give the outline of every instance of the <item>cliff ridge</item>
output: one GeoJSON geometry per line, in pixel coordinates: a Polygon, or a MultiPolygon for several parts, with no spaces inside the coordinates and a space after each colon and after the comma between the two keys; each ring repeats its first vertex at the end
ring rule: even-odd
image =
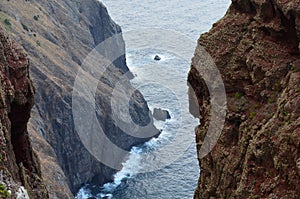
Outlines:
{"type": "Polygon", "coordinates": [[[214,60],[222,76],[226,90],[228,110],[224,128],[216,146],[208,155],[199,160],[201,171],[199,182],[194,198],[299,198],[300,194],[300,83],[300,61],[299,52],[300,30],[300,5],[298,1],[264,0],[232,0],[232,4],[226,14],[221,20],[214,24],[211,30],[200,37],[189,75],[188,80],[196,94],[203,120],[196,130],[198,152],[207,130],[207,125],[210,121],[209,95],[204,81],[195,69],[198,64],[197,49],[203,46],[210,54],[214,60]]]}
{"type": "MultiPolygon", "coordinates": [[[[113,179],[115,170],[103,164],[88,151],[82,143],[74,124],[74,120],[72,112],[72,95],[73,87],[78,71],[82,69],[82,64],[90,52],[100,43],[113,36],[121,33],[121,29],[110,17],[105,6],[97,0],[63,0],[59,1],[21,0],[13,1],[0,1],[0,16],[1,22],[13,37],[17,41],[24,47],[31,61],[31,76],[36,89],[35,97],[36,101],[29,124],[30,132],[35,147],[41,160],[42,172],[50,197],[66,198],[73,197],[71,193],[75,194],[82,185],[93,182],[100,185],[113,179]]],[[[116,84],[126,73],[130,73],[125,61],[125,45],[122,37],[115,37],[105,49],[107,54],[118,50],[123,53],[113,62],[116,67],[108,67],[102,77],[96,77],[99,81],[97,87],[95,99],[95,113],[101,127],[110,139],[124,150],[128,150],[133,146],[144,142],[151,138],[136,138],[128,135],[115,124],[111,114],[111,107],[110,98],[116,84]]],[[[150,129],[157,131],[152,122],[147,104],[138,89],[131,97],[130,107],[132,119],[138,124],[150,124],[150,129]]],[[[123,159],[118,159],[120,166],[123,159]]]]}
{"type": "Polygon", "coordinates": [[[38,158],[32,147],[31,141],[27,129],[27,125],[30,115],[31,109],[34,103],[34,88],[31,80],[29,76],[29,61],[25,52],[14,40],[11,40],[7,33],[0,26],[0,113],[0,184],[1,188],[0,193],[0,198],[23,198],[48,198],[48,193],[42,179],[41,172],[40,163],[38,158]]]}

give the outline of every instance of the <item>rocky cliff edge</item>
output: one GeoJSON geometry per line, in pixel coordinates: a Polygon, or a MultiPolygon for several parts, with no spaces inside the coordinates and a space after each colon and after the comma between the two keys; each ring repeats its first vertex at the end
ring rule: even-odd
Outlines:
{"type": "Polygon", "coordinates": [[[300,59],[299,52],[300,30],[300,1],[266,0],[233,0],[232,4],[226,14],[221,20],[214,24],[211,30],[200,37],[191,68],[188,79],[196,93],[201,113],[201,123],[196,130],[198,152],[207,131],[207,126],[210,121],[209,95],[205,83],[195,68],[199,63],[200,46],[204,47],[210,54],[214,60],[222,76],[226,88],[228,110],[224,128],[216,146],[208,155],[199,160],[201,172],[198,186],[194,198],[278,198],[295,199],[300,197],[300,59]]]}
{"type": "Polygon", "coordinates": [[[27,125],[30,115],[31,109],[34,103],[34,88],[31,80],[29,76],[29,61],[25,52],[15,41],[11,40],[6,32],[0,26],[0,113],[0,198],[48,198],[48,194],[42,179],[41,174],[40,162],[32,147],[30,138],[27,129],[27,125]]]}
{"type": "MultiPolygon", "coordinates": [[[[82,64],[87,55],[99,44],[111,36],[122,33],[120,27],[111,19],[105,6],[97,0],[62,0],[58,1],[22,0],[6,1],[0,1],[0,21],[7,30],[25,49],[31,59],[31,76],[36,89],[36,103],[32,113],[29,126],[34,146],[37,150],[41,161],[44,178],[51,197],[66,198],[72,197],[70,189],[74,195],[83,184],[93,182],[100,185],[113,179],[113,175],[116,171],[104,165],[88,151],[82,143],[74,125],[72,110],[72,95],[73,87],[77,73],[82,68],[82,64]]],[[[96,103],[95,112],[101,127],[109,139],[122,149],[128,150],[133,146],[144,142],[149,139],[137,138],[130,136],[116,125],[111,115],[111,106],[110,99],[114,86],[128,71],[125,60],[125,53],[114,61],[115,67],[108,68],[102,77],[94,77],[99,80],[96,95],[96,103]]],[[[140,92],[136,91],[132,94],[130,105],[130,113],[135,122],[142,125],[149,123],[152,130],[156,131],[152,122],[147,104],[140,92]]],[[[116,51],[125,52],[125,45],[122,37],[116,37],[105,49],[107,53],[116,51]]],[[[118,157],[119,166],[124,159],[118,157]]],[[[105,144],[100,147],[105,148],[105,144]]]]}

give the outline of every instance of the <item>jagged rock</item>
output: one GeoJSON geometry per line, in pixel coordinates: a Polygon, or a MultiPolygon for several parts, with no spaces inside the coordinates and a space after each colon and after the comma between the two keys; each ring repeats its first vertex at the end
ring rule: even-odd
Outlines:
{"type": "Polygon", "coordinates": [[[42,179],[40,164],[35,152],[33,150],[27,129],[27,125],[31,109],[34,103],[34,89],[28,73],[29,63],[25,52],[15,41],[11,40],[7,33],[0,26],[0,99],[1,97],[0,122],[0,184],[4,187],[4,191],[1,186],[0,198],[31,198],[35,199],[40,198],[49,198],[47,191],[42,179]]]}
{"type": "Polygon", "coordinates": [[[161,60],[161,57],[159,55],[155,55],[154,60],[159,61],[161,60]]]}
{"type": "Polygon", "coordinates": [[[228,114],[235,117],[232,121],[228,116],[223,131],[216,146],[206,157],[199,159],[201,170],[201,174],[194,199],[204,198],[300,198],[300,175],[297,165],[300,154],[300,111],[299,107],[300,97],[300,74],[298,69],[300,61],[298,48],[300,39],[299,35],[299,18],[300,9],[298,1],[262,0],[234,0],[225,16],[213,26],[212,30],[200,36],[188,79],[192,87],[196,91],[197,101],[192,103],[199,103],[201,112],[201,125],[196,128],[197,149],[200,150],[204,138],[206,134],[210,116],[209,95],[205,83],[195,68],[199,60],[200,45],[204,47],[210,54],[214,60],[222,76],[225,86],[227,96],[228,114]],[[245,114],[246,118],[236,118],[245,114]]]}
{"type": "MultiPolygon", "coordinates": [[[[66,180],[73,194],[77,192],[81,185],[92,181],[100,185],[113,179],[113,175],[116,171],[104,165],[93,156],[89,152],[83,145],[75,129],[72,112],[72,90],[77,73],[88,53],[98,45],[111,36],[121,33],[120,27],[111,20],[105,6],[97,0],[29,1],[18,0],[14,1],[0,1],[1,15],[10,20],[11,26],[7,27],[27,51],[31,61],[31,71],[33,82],[36,88],[36,105],[32,113],[34,117],[30,120],[31,135],[35,147],[39,152],[41,159],[44,178],[51,197],[67,198],[72,197],[68,188],[66,180]],[[24,31],[24,24],[33,34],[29,36],[28,31],[24,31]],[[33,18],[38,15],[38,21],[33,18]]],[[[96,93],[96,113],[101,126],[109,139],[117,143],[120,148],[128,150],[133,146],[145,142],[151,138],[137,138],[130,136],[116,125],[111,115],[111,107],[110,98],[117,82],[126,75],[130,78],[130,73],[125,61],[125,45],[122,37],[115,37],[104,49],[105,56],[112,52],[121,53],[120,57],[113,61],[116,67],[109,66],[102,76],[95,77],[100,79],[96,93]]],[[[140,92],[136,91],[132,96],[130,102],[130,113],[135,123],[144,126],[149,123],[150,130],[157,131],[153,125],[146,102],[140,92]]],[[[17,101],[21,104],[25,102],[23,96],[19,95],[17,101]]],[[[118,159],[121,165],[122,158],[118,159]]]]}
{"type": "Polygon", "coordinates": [[[167,119],[171,119],[171,117],[168,111],[166,110],[164,110],[160,108],[154,108],[153,111],[153,117],[157,120],[166,121],[167,119]]]}

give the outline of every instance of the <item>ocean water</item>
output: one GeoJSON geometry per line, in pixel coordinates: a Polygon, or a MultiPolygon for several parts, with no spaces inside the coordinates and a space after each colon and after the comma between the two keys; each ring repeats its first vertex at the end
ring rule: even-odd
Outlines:
{"type": "Polygon", "coordinates": [[[199,120],[193,118],[188,111],[187,75],[197,40],[200,34],[209,30],[214,22],[220,19],[225,13],[231,0],[175,0],[171,1],[161,0],[102,0],[108,9],[110,15],[122,28],[126,45],[126,57],[128,66],[135,76],[131,83],[142,92],[151,110],[155,108],[162,108],[170,111],[171,119],[164,121],[155,121],[155,125],[162,130],[161,135],[138,147],[133,148],[127,161],[123,163],[123,169],[114,176],[114,182],[108,183],[103,186],[93,185],[86,185],[77,194],[76,199],[101,198],[126,199],[188,199],[193,198],[193,194],[196,187],[199,175],[199,170],[195,142],[194,129],[199,120]],[[154,59],[155,55],[160,55],[161,61],[155,61],[154,59]]]}

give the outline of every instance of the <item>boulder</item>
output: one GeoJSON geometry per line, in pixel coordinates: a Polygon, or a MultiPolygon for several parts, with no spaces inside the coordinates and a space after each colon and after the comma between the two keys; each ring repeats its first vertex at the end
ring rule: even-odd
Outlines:
{"type": "Polygon", "coordinates": [[[160,108],[154,108],[153,111],[153,116],[156,120],[165,121],[168,119],[171,119],[171,117],[168,111],[166,110],[164,110],[160,108]]]}
{"type": "Polygon", "coordinates": [[[161,60],[161,57],[159,55],[155,55],[154,60],[159,61],[161,60]]]}

